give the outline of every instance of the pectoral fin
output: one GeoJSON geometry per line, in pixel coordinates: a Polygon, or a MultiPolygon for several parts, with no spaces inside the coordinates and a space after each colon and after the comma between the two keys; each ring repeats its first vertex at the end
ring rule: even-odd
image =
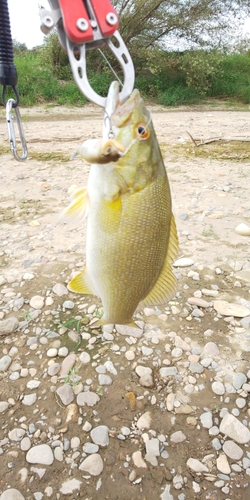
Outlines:
{"type": "Polygon", "coordinates": [[[68,289],[71,291],[82,294],[93,295],[93,293],[90,289],[86,279],[86,268],[84,268],[83,272],[80,273],[75,276],[68,284],[68,289]]]}
{"type": "Polygon", "coordinates": [[[166,259],[161,273],[157,281],[152,289],[146,297],[142,302],[146,306],[165,303],[171,299],[175,292],[176,288],[176,278],[172,270],[171,264],[175,259],[177,255],[178,251],[178,239],[174,217],[172,214],[171,221],[170,231],[169,238],[169,244],[166,259]]]}
{"type": "Polygon", "coordinates": [[[87,215],[88,209],[88,199],[87,188],[85,187],[81,187],[83,188],[78,188],[71,196],[71,200],[72,200],[70,204],[67,208],[63,210],[60,217],[62,220],[62,218],[70,222],[77,219],[80,220],[84,219],[87,215]]]}

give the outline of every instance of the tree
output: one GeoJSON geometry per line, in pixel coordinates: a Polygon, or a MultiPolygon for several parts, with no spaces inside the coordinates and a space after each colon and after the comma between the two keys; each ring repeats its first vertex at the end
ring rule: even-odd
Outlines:
{"type": "Polygon", "coordinates": [[[28,51],[27,45],[24,43],[20,42],[16,39],[13,39],[12,44],[13,48],[13,52],[14,56],[22,55],[26,52],[28,51]]]}
{"type": "Polygon", "coordinates": [[[250,12],[250,0],[113,0],[113,3],[118,13],[120,20],[120,26],[119,30],[127,46],[132,53],[139,50],[143,51],[146,48],[153,47],[157,44],[164,45],[175,41],[180,47],[180,42],[188,42],[189,48],[210,47],[219,46],[226,43],[235,31],[239,30],[239,26],[250,12]]]}

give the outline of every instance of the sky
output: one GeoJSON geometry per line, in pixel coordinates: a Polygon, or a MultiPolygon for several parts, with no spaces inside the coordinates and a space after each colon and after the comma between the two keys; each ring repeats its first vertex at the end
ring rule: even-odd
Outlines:
{"type": "MultiPolygon", "coordinates": [[[[40,29],[39,4],[50,10],[50,7],[47,0],[8,0],[10,19],[12,38],[26,44],[29,49],[34,47],[43,43],[44,35],[40,29]]],[[[250,18],[246,23],[244,31],[250,35],[250,18]]]]}
{"type": "Polygon", "coordinates": [[[40,0],[38,3],[38,0],[8,0],[9,12],[12,37],[14,40],[14,38],[20,42],[25,43],[29,49],[33,48],[35,46],[43,44],[44,35],[40,28],[39,5],[43,5],[46,9],[50,10],[49,3],[45,0],[40,0]]]}

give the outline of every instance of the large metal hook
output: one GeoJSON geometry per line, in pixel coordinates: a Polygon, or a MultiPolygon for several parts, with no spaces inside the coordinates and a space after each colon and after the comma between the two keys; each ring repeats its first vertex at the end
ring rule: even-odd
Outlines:
{"type": "Polygon", "coordinates": [[[8,130],[10,145],[12,153],[16,160],[21,161],[27,160],[28,152],[27,147],[24,135],[21,119],[20,113],[17,105],[15,99],[8,99],[6,106],[6,118],[8,130]],[[22,156],[19,155],[16,149],[16,141],[14,125],[12,111],[14,109],[15,116],[18,128],[18,130],[22,146],[22,156]]]}

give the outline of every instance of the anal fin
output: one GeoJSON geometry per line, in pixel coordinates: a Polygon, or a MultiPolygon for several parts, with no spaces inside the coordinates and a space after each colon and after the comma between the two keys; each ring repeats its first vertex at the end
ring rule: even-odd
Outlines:
{"type": "Polygon", "coordinates": [[[163,268],[159,277],[152,289],[146,297],[142,302],[145,306],[151,306],[157,304],[161,304],[166,302],[170,300],[174,294],[176,289],[176,283],[177,281],[171,266],[177,255],[178,251],[178,239],[175,222],[173,214],[172,213],[170,228],[169,239],[169,243],[166,257],[163,268]]]}
{"type": "Polygon", "coordinates": [[[75,276],[68,284],[68,289],[73,292],[83,294],[89,295],[93,295],[93,293],[91,289],[90,289],[86,279],[86,268],[84,268],[83,272],[80,273],[75,276]]]}

